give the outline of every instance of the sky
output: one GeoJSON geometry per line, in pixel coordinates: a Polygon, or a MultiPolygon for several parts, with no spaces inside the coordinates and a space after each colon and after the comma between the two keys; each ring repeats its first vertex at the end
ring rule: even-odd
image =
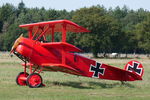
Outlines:
{"type": "MultiPolygon", "coordinates": [[[[26,7],[30,8],[34,8],[36,7],[41,8],[43,7],[47,9],[52,9],[61,10],[66,9],[68,11],[74,10],[85,7],[89,7],[95,5],[102,5],[106,8],[111,8],[109,7],[115,8],[117,6],[123,7],[125,5],[129,8],[135,10],[139,9],[140,8],[144,8],[142,9],[149,10],[150,12],[150,0],[23,0],[23,3],[24,1],[26,7]]],[[[4,4],[8,3],[12,4],[17,7],[18,5],[22,0],[0,0],[0,6],[2,6],[4,4]]]]}

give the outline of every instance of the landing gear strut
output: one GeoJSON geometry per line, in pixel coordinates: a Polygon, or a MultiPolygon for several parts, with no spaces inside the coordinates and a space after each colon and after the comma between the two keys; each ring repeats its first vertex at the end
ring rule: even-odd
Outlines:
{"type": "Polygon", "coordinates": [[[24,67],[24,72],[21,72],[17,75],[16,80],[17,85],[24,86],[29,86],[31,88],[37,88],[42,86],[46,86],[42,83],[42,77],[39,75],[42,71],[42,66],[40,70],[36,70],[40,68],[38,67],[40,66],[34,67],[36,69],[33,70],[33,64],[31,64],[28,59],[17,52],[14,51],[13,53],[21,59],[24,63],[22,64],[24,67]],[[31,74],[28,74],[26,70],[27,68],[28,65],[29,67],[29,73],[31,74]],[[39,73],[34,73],[37,72],[39,73]],[[28,61],[29,63],[27,63],[28,61]]]}
{"type": "Polygon", "coordinates": [[[30,63],[26,63],[26,60],[25,62],[24,60],[25,63],[23,64],[24,68],[24,72],[20,72],[16,78],[16,83],[21,86],[29,86],[31,88],[37,88],[42,86],[46,86],[41,82],[43,82],[42,78],[39,74],[42,70],[42,69],[37,72],[39,73],[34,73],[37,71],[38,67],[36,67],[33,71],[32,66],[34,65],[30,63]],[[29,75],[26,71],[27,66],[29,66],[30,73],[29,75]]]}

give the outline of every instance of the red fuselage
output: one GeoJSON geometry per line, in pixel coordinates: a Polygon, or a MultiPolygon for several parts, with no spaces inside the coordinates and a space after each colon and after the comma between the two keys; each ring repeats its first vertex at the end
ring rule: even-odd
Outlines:
{"type": "MultiPolygon", "coordinates": [[[[42,66],[46,69],[43,70],[55,71],[59,71],[68,73],[73,74],[85,76],[87,76],[85,71],[86,70],[84,69],[89,69],[88,63],[87,62],[91,63],[93,62],[94,64],[94,61],[81,56],[80,56],[77,54],[69,52],[68,49],[72,51],[79,51],[81,50],[77,48],[70,44],[66,44],[68,45],[66,46],[62,44],[58,44],[57,42],[49,43],[44,43],[37,41],[26,38],[22,38],[21,42],[20,43],[16,49],[16,53],[17,52],[23,56],[28,59],[29,63],[30,63],[36,66],[42,66]],[[82,59],[84,58],[84,62],[82,59]],[[86,66],[88,67],[88,68],[86,68],[86,66]],[[57,44],[59,45],[54,45],[57,44]],[[69,46],[71,47],[68,47],[69,46]]],[[[87,70],[87,74],[89,71],[87,70]]]]}
{"type": "Polygon", "coordinates": [[[99,63],[95,61],[79,55],[78,54],[69,52],[68,50],[75,51],[79,51],[81,50],[72,45],[67,43],[68,44],[62,43],[53,42],[49,43],[44,43],[26,38],[22,38],[22,39],[20,42],[20,43],[16,49],[16,51],[24,57],[28,59],[29,63],[33,64],[35,66],[39,66],[44,68],[44,70],[51,71],[59,71],[67,73],[76,75],[80,75],[88,77],[98,78],[103,79],[116,80],[129,81],[140,80],[142,79],[135,74],[134,74],[125,70],[114,67],[101,63],[99,63]]]}

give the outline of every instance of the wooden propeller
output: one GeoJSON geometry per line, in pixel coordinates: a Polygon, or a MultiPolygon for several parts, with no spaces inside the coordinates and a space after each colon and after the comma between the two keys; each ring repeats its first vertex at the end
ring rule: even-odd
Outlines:
{"type": "Polygon", "coordinates": [[[20,38],[16,38],[18,39],[14,42],[14,44],[11,49],[10,53],[11,53],[16,49],[20,42],[23,36],[23,34],[22,34],[18,37],[20,38]]]}

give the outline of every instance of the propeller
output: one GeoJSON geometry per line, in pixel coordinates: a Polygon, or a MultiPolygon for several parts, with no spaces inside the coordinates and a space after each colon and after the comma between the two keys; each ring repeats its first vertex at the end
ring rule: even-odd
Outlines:
{"type": "Polygon", "coordinates": [[[23,36],[23,34],[21,34],[14,43],[14,44],[11,49],[10,53],[11,53],[16,49],[20,42],[23,36]]]}

